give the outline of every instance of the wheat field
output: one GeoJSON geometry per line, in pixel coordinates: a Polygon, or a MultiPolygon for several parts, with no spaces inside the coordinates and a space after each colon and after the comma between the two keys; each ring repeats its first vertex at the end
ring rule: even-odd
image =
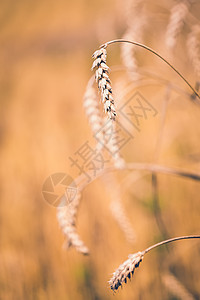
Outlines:
{"type": "MultiPolygon", "coordinates": [[[[107,150],[102,150],[114,171],[97,176],[82,191],[76,226],[79,235],[89,250],[90,255],[83,255],[71,247],[67,249],[66,241],[57,219],[57,208],[44,197],[44,183],[52,174],[63,173],[77,179],[80,170],[73,165],[70,158],[74,158],[82,145],[87,142],[94,150],[97,142],[94,133],[99,127],[97,121],[106,118],[103,105],[98,101],[99,118],[92,119],[93,114],[86,113],[83,105],[85,92],[89,80],[94,74],[91,68],[93,62],[92,54],[100,45],[113,39],[124,38],[145,44],[158,52],[174,66],[197,92],[199,87],[200,65],[200,1],[110,0],[95,1],[83,0],[54,2],[45,0],[38,1],[0,1],[0,59],[1,63],[0,80],[0,160],[1,164],[0,173],[0,299],[68,300],[129,299],[200,299],[200,240],[182,241],[157,248],[145,257],[133,278],[113,295],[108,282],[119,265],[126,261],[129,253],[135,253],[165,239],[178,236],[199,234],[200,224],[200,150],[200,102],[191,89],[173,70],[157,57],[144,49],[131,45],[114,44],[107,47],[107,63],[111,70],[109,74],[116,106],[118,126],[122,126],[127,141],[116,156],[110,155],[107,150]],[[128,120],[125,104],[135,95],[140,95],[151,113],[148,117],[128,120]],[[155,165],[186,171],[196,176],[180,176],[140,168],[142,164],[155,165]],[[123,161],[129,164],[129,170],[123,167],[123,161]],[[140,131],[135,127],[141,122],[140,131]]],[[[100,99],[95,81],[92,86],[100,99]]],[[[63,190],[56,187],[55,193],[62,194],[63,190]]],[[[112,104],[106,100],[107,108],[112,104]]]]}

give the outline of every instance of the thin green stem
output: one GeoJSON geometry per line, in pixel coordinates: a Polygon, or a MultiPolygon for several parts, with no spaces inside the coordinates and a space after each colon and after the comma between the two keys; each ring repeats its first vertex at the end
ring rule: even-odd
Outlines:
{"type": "Polygon", "coordinates": [[[145,254],[155,248],[162,245],[172,242],[181,240],[186,239],[191,239],[200,238],[200,235],[191,235],[189,236],[185,236],[177,237],[162,241],[158,243],[151,246],[143,251],[144,253],[145,254]]]}
{"type": "Polygon", "coordinates": [[[162,60],[172,69],[179,75],[182,79],[190,88],[196,96],[200,99],[200,95],[198,93],[185,78],[177,69],[164,58],[158,53],[154,50],[147,46],[143,44],[136,42],[124,39],[117,39],[105,43],[100,46],[100,48],[105,48],[110,45],[116,43],[124,42],[125,43],[129,43],[143,48],[149,51],[154,54],[162,60]]]}

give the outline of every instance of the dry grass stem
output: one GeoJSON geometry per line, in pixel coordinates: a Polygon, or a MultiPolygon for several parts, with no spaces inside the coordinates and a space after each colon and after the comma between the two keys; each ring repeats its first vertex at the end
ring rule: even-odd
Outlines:
{"type": "Polygon", "coordinates": [[[96,82],[98,83],[98,87],[101,94],[101,99],[104,105],[104,109],[107,114],[111,120],[115,120],[116,115],[116,111],[114,103],[114,99],[112,94],[112,90],[111,83],[109,76],[109,68],[106,64],[107,52],[105,48],[106,47],[101,47],[99,50],[95,51],[93,55],[94,61],[92,66],[92,70],[96,70],[95,74],[96,82]]]}
{"type": "Polygon", "coordinates": [[[169,23],[167,27],[166,36],[166,44],[168,48],[173,49],[176,45],[178,36],[180,33],[184,24],[184,22],[189,11],[189,1],[185,0],[186,1],[180,1],[172,7],[169,23]]]}

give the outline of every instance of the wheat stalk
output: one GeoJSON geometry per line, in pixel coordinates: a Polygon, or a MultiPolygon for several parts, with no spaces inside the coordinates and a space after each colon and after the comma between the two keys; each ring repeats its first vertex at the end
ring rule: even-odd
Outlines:
{"type": "Polygon", "coordinates": [[[195,95],[196,96],[200,99],[200,95],[198,93],[192,86],[184,76],[170,63],[162,56],[157,52],[151,48],[145,45],[134,41],[122,39],[115,39],[117,40],[112,40],[107,42],[100,46],[100,49],[103,48],[107,47],[112,44],[117,43],[127,43],[143,48],[148,51],[155,55],[168,65],[173,71],[175,71],[178,76],[185,82],[195,95]]]}
{"type": "Polygon", "coordinates": [[[184,24],[184,22],[189,11],[189,1],[185,1],[180,1],[172,7],[170,15],[170,18],[169,23],[167,27],[166,36],[166,44],[168,48],[173,49],[175,46],[176,45],[178,36],[180,33],[184,24]]]}
{"type": "Polygon", "coordinates": [[[134,254],[129,255],[129,258],[122,264],[121,264],[113,274],[112,278],[109,281],[110,288],[114,291],[116,291],[122,284],[127,282],[127,279],[130,279],[132,275],[133,275],[136,268],[138,268],[144,257],[144,255],[155,248],[168,243],[181,240],[187,239],[191,239],[200,238],[200,235],[193,235],[189,236],[184,236],[172,238],[158,243],[153,245],[149,247],[143,251],[140,251],[134,254]]]}

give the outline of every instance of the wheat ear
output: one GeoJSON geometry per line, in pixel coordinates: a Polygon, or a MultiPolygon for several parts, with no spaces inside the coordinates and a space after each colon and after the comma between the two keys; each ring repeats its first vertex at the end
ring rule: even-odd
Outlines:
{"type": "MultiPolygon", "coordinates": [[[[130,45],[122,44],[121,47],[121,56],[124,67],[125,66],[128,73],[130,79],[133,81],[140,79],[140,76],[138,72],[138,64],[137,59],[135,55],[135,49],[130,45]]],[[[125,39],[139,40],[142,41],[142,29],[143,25],[142,18],[141,19],[137,21],[137,22],[133,28],[132,27],[128,28],[122,38],[125,39]]]]}
{"type": "Polygon", "coordinates": [[[100,140],[96,146],[97,151],[101,151],[104,145],[103,143],[104,139],[104,132],[101,130],[103,126],[103,118],[100,111],[98,98],[96,90],[93,85],[94,81],[94,80],[93,76],[89,81],[86,88],[83,101],[83,105],[93,134],[95,135],[98,131],[98,136],[99,140],[100,140]]]}
{"type": "MultiPolygon", "coordinates": [[[[125,16],[126,18],[127,28],[122,38],[125,39],[139,40],[141,43],[143,39],[143,30],[144,26],[146,23],[146,14],[143,10],[144,6],[144,1],[142,0],[138,0],[134,1],[130,0],[126,0],[124,4],[125,8],[125,16]]],[[[140,79],[140,75],[138,72],[138,63],[137,59],[135,55],[136,54],[136,50],[130,45],[122,44],[121,47],[121,56],[124,67],[125,66],[128,73],[129,78],[133,81],[140,79]]]]}
{"type": "Polygon", "coordinates": [[[67,243],[67,248],[72,247],[73,247],[79,252],[85,255],[87,255],[89,252],[88,248],[84,245],[83,241],[80,238],[77,232],[76,227],[76,222],[77,208],[78,208],[81,197],[81,195],[80,191],[78,191],[75,197],[72,202],[71,202],[66,206],[58,206],[57,211],[57,217],[60,227],[61,227],[64,234],[67,238],[68,242],[67,243]]]}
{"type": "Polygon", "coordinates": [[[111,83],[109,76],[109,68],[106,64],[107,52],[105,48],[107,47],[101,47],[99,50],[95,51],[93,55],[91,56],[95,59],[92,66],[92,70],[96,69],[95,77],[98,84],[98,87],[101,95],[101,99],[104,104],[104,109],[108,116],[110,120],[115,120],[116,115],[116,111],[114,103],[114,99],[112,94],[112,90],[111,83]]]}
{"type": "Polygon", "coordinates": [[[112,278],[109,281],[110,288],[114,291],[116,291],[122,284],[127,282],[127,279],[130,279],[132,275],[133,275],[136,268],[138,268],[144,257],[144,255],[153,249],[162,245],[167,244],[171,242],[187,239],[191,239],[200,238],[200,235],[193,235],[189,236],[184,236],[172,238],[158,243],[151,246],[143,251],[140,251],[134,254],[129,255],[129,258],[122,264],[121,264],[113,274],[112,278]]]}
{"type": "Polygon", "coordinates": [[[170,18],[169,23],[167,27],[166,36],[166,44],[168,48],[173,49],[175,46],[176,45],[178,36],[180,33],[184,24],[184,22],[189,11],[189,1],[185,1],[180,1],[172,7],[170,14],[170,18]]]}
{"type": "Polygon", "coordinates": [[[113,121],[111,125],[112,135],[107,144],[107,146],[111,154],[112,160],[115,168],[118,169],[124,169],[126,165],[124,158],[121,156],[119,147],[117,139],[117,134],[116,123],[114,122],[113,121]]]}
{"type": "Polygon", "coordinates": [[[200,25],[194,25],[188,37],[187,44],[188,52],[190,59],[192,63],[198,79],[200,80],[200,25]]]}

